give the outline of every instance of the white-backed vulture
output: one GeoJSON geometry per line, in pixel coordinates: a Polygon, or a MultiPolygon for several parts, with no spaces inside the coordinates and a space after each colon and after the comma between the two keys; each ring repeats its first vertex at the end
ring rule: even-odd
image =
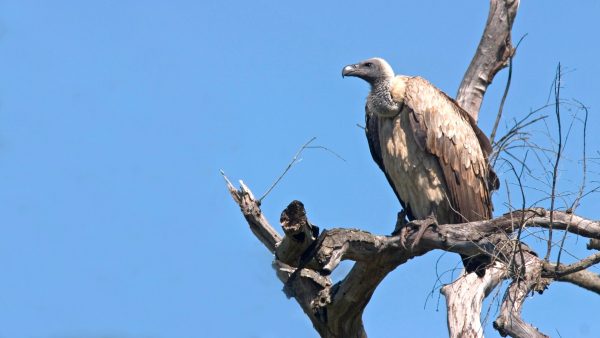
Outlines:
{"type": "MultiPolygon", "coordinates": [[[[498,188],[498,181],[487,159],[491,149],[490,142],[476,124],[473,118],[450,97],[421,77],[395,76],[391,66],[382,58],[372,58],[343,68],[342,75],[358,77],[368,82],[371,87],[366,104],[366,134],[373,159],[384,173],[410,220],[423,219],[433,215],[439,224],[461,223],[492,218],[493,208],[489,191],[498,188]]],[[[462,257],[468,272],[475,271],[481,276],[485,272],[482,268],[485,258],[472,259],[462,257]]]]}

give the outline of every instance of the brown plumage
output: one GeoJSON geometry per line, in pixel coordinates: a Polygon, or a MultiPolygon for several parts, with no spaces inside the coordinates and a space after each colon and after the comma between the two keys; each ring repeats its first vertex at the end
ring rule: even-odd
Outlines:
{"type": "MultiPolygon", "coordinates": [[[[374,58],[344,68],[343,75],[360,77],[370,83],[371,87],[366,106],[366,133],[373,158],[385,174],[410,219],[423,219],[433,214],[440,224],[460,223],[491,218],[493,209],[489,191],[498,188],[498,181],[487,160],[491,147],[489,141],[470,116],[456,102],[423,78],[418,77],[396,76],[385,60],[374,58]]],[[[478,260],[464,262],[468,271],[473,271],[483,263],[478,260]]]]}

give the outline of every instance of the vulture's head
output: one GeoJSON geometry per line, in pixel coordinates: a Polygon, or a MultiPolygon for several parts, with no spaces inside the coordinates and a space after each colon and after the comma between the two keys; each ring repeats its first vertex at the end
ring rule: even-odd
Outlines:
{"type": "Polygon", "coordinates": [[[380,81],[389,81],[395,76],[392,68],[384,59],[378,58],[371,58],[358,63],[345,66],[342,71],[342,77],[351,76],[360,78],[373,85],[380,81]]]}

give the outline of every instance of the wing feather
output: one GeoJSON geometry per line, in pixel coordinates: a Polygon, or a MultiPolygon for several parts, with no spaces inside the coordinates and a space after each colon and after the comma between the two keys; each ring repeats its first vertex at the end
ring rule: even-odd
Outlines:
{"type": "Polygon", "coordinates": [[[450,204],[457,212],[454,218],[456,222],[472,221],[491,218],[493,209],[490,197],[490,189],[496,185],[487,183],[490,176],[496,177],[487,161],[487,157],[491,151],[491,147],[487,138],[476,125],[474,120],[452,99],[421,77],[414,77],[407,80],[404,98],[404,103],[411,115],[411,127],[417,143],[426,151],[436,156],[442,169],[448,190],[450,204]]]}

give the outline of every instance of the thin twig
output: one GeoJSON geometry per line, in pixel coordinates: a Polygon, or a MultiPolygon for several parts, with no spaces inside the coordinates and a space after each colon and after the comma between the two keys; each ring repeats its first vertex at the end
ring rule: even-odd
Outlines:
{"type": "MultiPolygon", "coordinates": [[[[588,109],[580,101],[574,100],[580,104],[585,113],[583,124],[583,147],[582,181],[576,198],[569,209],[571,213],[574,213],[584,195],[584,193],[587,177],[586,143],[587,129],[588,113],[588,109]]],[[[565,241],[568,233],[568,229],[564,232],[559,249],[555,269],[558,270],[560,265],[561,256],[564,246],[565,241]]]]}
{"type": "Polygon", "coordinates": [[[509,58],[509,67],[507,81],[503,95],[496,118],[492,131],[490,135],[490,143],[493,144],[497,129],[502,115],[503,109],[509,90],[511,82],[513,65],[513,58],[517,51],[520,44],[527,35],[527,33],[521,37],[518,42],[514,49],[513,54],[509,58]]]}
{"type": "Polygon", "coordinates": [[[496,142],[493,143],[494,152],[490,157],[490,161],[494,167],[495,166],[500,153],[504,151],[514,142],[520,141],[526,141],[530,133],[521,131],[528,127],[534,124],[539,121],[547,118],[549,116],[545,115],[536,117],[530,120],[531,117],[536,113],[552,105],[545,105],[532,111],[519,121],[515,121],[513,126],[509,129],[507,133],[503,136],[496,142]]]}
{"type": "Polygon", "coordinates": [[[515,124],[499,141],[494,144],[496,145],[502,143],[503,140],[511,137],[511,134],[529,125],[547,117],[548,116],[544,115],[531,121],[526,123],[527,120],[536,113],[554,105],[555,104],[545,104],[545,105],[535,109],[531,111],[515,124]]]}
{"type": "Polygon", "coordinates": [[[321,149],[326,151],[332,154],[342,161],[347,162],[342,156],[330,149],[324,146],[323,146],[317,145],[319,146],[307,146],[306,149],[321,149]]]}
{"type": "Polygon", "coordinates": [[[272,184],[262,196],[258,200],[259,203],[268,195],[281,180],[297,161],[303,150],[307,148],[309,144],[316,140],[316,137],[313,137],[303,145],[296,153],[293,157],[292,160],[287,166],[283,172],[272,184]]]}
{"type": "Polygon", "coordinates": [[[588,108],[584,104],[577,100],[573,100],[578,103],[579,103],[584,111],[585,115],[583,123],[583,147],[582,145],[583,150],[582,167],[582,183],[579,190],[578,196],[573,203],[570,209],[574,212],[577,207],[578,207],[580,202],[584,195],[584,192],[587,179],[587,146],[586,148],[587,140],[587,131],[588,113],[588,108]]]}
{"type": "Polygon", "coordinates": [[[503,109],[508,93],[510,86],[512,76],[512,72],[513,66],[512,57],[510,57],[509,60],[509,67],[507,81],[503,95],[500,103],[499,108],[490,137],[490,143],[493,143],[500,120],[502,115],[503,109]]]}
{"type": "MultiPolygon", "coordinates": [[[[523,172],[522,170],[520,174],[518,174],[512,163],[508,162],[518,182],[518,187],[519,185],[522,201],[521,209],[525,211],[526,205],[526,197],[521,179],[523,172]]],[[[520,242],[523,229],[525,226],[525,214],[521,212],[521,218],[519,222],[519,227],[517,233],[516,243],[520,242]]],[[[521,246],[517,244],[517,252],[514,252],[515,256],[518,253],[520,256],[521,262],[525,262],[525,259],[522,248],[521,246]]],[[[524,276],[525,272],[525,265],[521,265],[521,272],[524,276]]],[[[525,157],[528,155],[526,153],[525,157]]]]}
{"type": "Polygon", "coordinates": [[[552,232],[554,211],[555,207],[557,178],[558,174],[558,168],[562,151],[562,130],[560,114],[560,98],[561,76],[561,66],[559,62],[557,69],[555,84],[555,115],[557,120],[558,138],[558,146],[553,170],[550,207],[550,215],[549,234],[546,254],[544,259],[547,263],[549,260],[552,248],[552,232]]]}
{"type": "Polygon", "coordinates": [[[317,137],[313,137],[308,141],[297,151],[292,160],[288,165],[283,172],[272,184],[267,191],[263,194],[261,198],[257,199],[260,204],[264,198],[268,195],[281,180],[292,167],[295,164],[299,161],[299,157],[305,149],[321,149],[326,151],[332,154],[342,161],[347,162],[344,158],[337,153],[330,149],[324,146],[319,145],[311,146],[310,145],[317,137]]]}

